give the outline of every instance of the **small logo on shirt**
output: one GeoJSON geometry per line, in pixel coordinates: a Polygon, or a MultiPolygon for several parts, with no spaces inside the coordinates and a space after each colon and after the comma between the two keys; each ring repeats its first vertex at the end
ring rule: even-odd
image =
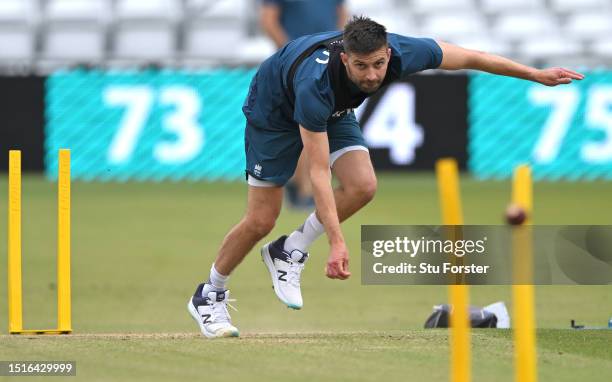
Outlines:
{"type": "Polygon", "coordinates": [[[262,168],[263,167],[259,164],[256,164],[254,167],[254,175],[259,176],[261,176],[262,168]]]}
{"type": "Polygon", "coordinates": [[[324,53],[323,54],[328,57],[327,58],[323,60],[324,59],[316,58],[316,62],[320,64],[328,64],[329,60],[330,52],[327,50],[326,50],[322,52],[324,53]]]}
{"type": "Polygon", "coordinates": [[[347,109],[335,112],[332,114],[332,118],[339,118],[347,114],[353,110],[354,109],[349,108],[347,109]]]}

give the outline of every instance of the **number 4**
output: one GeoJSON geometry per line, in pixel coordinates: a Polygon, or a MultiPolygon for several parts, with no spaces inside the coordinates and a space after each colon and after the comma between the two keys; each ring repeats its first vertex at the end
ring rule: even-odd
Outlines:
{"type": "MultiPolygon", "coordinates": [[[[395,83],[390,86],[380,100],[371,116],[363,127],[364,137],[371,148],[388,148],[391,162],[397,165],[407,165],[414,161],[416,149],[422,145],[424,140],[423,128],[415,122],[415,89],[407,83],[395,83]]],[[[357,112],[362,111],[365,104],[357,112]]]]}

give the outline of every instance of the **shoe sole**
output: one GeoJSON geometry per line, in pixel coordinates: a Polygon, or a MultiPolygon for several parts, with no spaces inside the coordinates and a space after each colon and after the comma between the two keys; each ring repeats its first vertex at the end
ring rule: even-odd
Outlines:
{"type": "Polygon", "coordinates": [[[262,247],[261,252],[262,261],[263,261],[267,268],[271,277],[275,293],[281,302],[286,305],[290,308],[296,310],[300,310],[303,306],[289,303],[285,300],[282,294],[276,275],[276,270],[274,266],[273,261],[269,253],[268,246],[269,248],[270,242],[262,247]]]}
{"type": "Polygon", "coordinates": [[[188,310],[193,319],[194,319],[200,328],[202,334],[207,338],[212,338],[235,337],[239,337],[239,331],[235,330],[228,330],[221,333],[220,335],[212,332],[208,331],[205,327],[201,322],[201,318],[200,315],[192,302],[191,297],[187,305],[188,310]]]}

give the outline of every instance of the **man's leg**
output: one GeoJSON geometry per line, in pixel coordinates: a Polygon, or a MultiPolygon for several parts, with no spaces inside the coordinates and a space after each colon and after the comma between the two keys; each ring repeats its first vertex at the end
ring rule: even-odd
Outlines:
{"type": "MultiPolygon", "coordinates": [[[[314,211],[302,225],[287,237],[283,236],[276,240],[265,245],[262,249],[262,257],[270,273],[275,292],[281,301],[289,307],[295,309],[301,309],[303,302],[300,286],[300,276],[308,256],[308,247],[326,231],[314,211]]],[[[341,221],[345,220],[369,202],[373,197],[376,190],[376,179],[369,155],[364,146],[355,146],[346,148],[332,157],[332,169],[341,184],[334,191],[338,215],[341,221]]]]}
{"type": "Polygon", "coordinates": [[[334,190],[334,194],[339,220],[342,222],[347,219],[363,207],[373,199],[377,189],[377,182],[374,170],[368,152],[363,150],[355,150],[344,153],[332,164],[332,171],[341,184],[334,190]]]}
{"type": "Polygon", "coordinates": [[[304,154],[301,154],[294,174],[293,179],[297,184],[300,197],[308,197],[312,198],[312,188],[308,171],[308,166],[304,158],[304,154]]]}
{"type": "Polygon", "coordinates": [[[280,212],[282,201],[282,187],[260,187],[249,185],[247,209],[243,219],[231,229],[224,239],[214,264],[213,263],[208,281],[199,285],[188,303],[187,309],[198,324],[203,335],[210,338],[219,337],[233,337],[239,335],[238,329],[232,325],[230,316],[227,309],[229,298],[229,292],[225,289],[230,274],[243,259],[258,241],[271,231],[280,212]]]}
{"type": "MultiPolygon", "coordinates": [[[[376,190],[376,178],[363,137],[354,113],[350,113],[328,127],[328,135],[330,146],[330,167],[340,182],[340,186],[334,191],[337,210],[340,221],[347,219],[371,200],[376,190]]],[[[325,233],[324,228],[314,211],[300,227],[287,236],[282,236],[278,239],[265,245],[262,249],[262,257],[270,273],[275,292],[281,301],[291,308],[300,309],[303,304],[300,286],[300,276],[305,263],[308,258],[308,248],[318,237],[325,233]]]]}
{"type": "Polygon", "coordinates": [[[305,155],[302,153],[299,159],[293,176],[286,185],[285,189],[285,193],[287,197],[288,206],[303,209],[312,209],[314,206],[314,202],[311,183],[308,170],[308,166],[305,159],[305,155]]]}
{"type": "Polygon", "coordinates": [[[239,223],[231,229],[224,239],[213,266],[220,275],[228,276],[244,258],[255,245],[259,241],[271,231],[280,212],[282,204],[283,192],[281,187],[261,187],[249,186],[247,208],[245,215],[239,223]]]}
{"type": "MultiPolygon", "coordinates": [[[[364,138],[355,114],[351,112],[328,126],[328,135],[330,147],[330,166],[340,185],[334,190],[334,194],[337,211],[340,222],[344,221],[368,203],[373,197],[376,191],[377,184],[375,175],[364,138]]],[[[291,233],[285,242],[284,249],[289,252],[296,249],[306,253],[308,248],[318,237],[324,233],[324,228],[314,211],[301,227],[291,233]]]]}
{"type": "MultiPolygon", "coordinates": [[[[376,176],[368,152],[362,148],[354,147],[354,149],[343,153],[336,158],[332,154],[332,171],[341,184],[333,190],[338,215],[340,222],[347,219],[367,204],[374,197],[377,187],[376,176]]],[[[301,227],[290,234],[285,243],[285,250],[290,251],[296,249],[306,253],[310,245],[320,236],[324,233],[324,228],[314,211],[301,227]]]]}

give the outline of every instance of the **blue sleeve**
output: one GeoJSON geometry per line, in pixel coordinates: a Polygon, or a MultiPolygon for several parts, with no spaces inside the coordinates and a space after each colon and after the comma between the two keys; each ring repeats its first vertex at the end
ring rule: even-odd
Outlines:
{"type": "Polygon", "coordinates": [[[427,38],[415,38],[389,33],[389,42],[392,49],[397,51],[401,60],[401,77],[404,78],[409,75],[417,72],[429,69],[434,69],[439,67],[442,61],[442,51],[439,45],[433,39],[427,38]]]}
{"type": "Polygon", "coordinates": [[[333,111],[333,98],[329,91],[325,91],[325,87],[321,85],[316,79],[307,78],[300,81],[295,84],[295,101],[294,120],[308,130],[315,132],[323,132],[327,130],[327,122],[333,111]]]}

